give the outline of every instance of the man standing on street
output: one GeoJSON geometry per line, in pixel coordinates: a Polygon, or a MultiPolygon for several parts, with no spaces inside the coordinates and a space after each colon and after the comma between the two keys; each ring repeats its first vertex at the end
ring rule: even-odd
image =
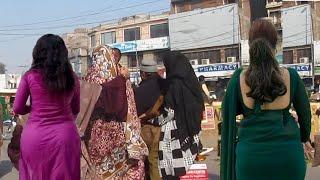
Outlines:
{"type": "MultiPolygon", "coordinates": [[[[134,89],[137,109],[138,115],[141,117],[143,126],[142,128],[141,135],[148,147],[149,151],[147,171],[148,171],[147,176],[152,180],[156,180],[161,179],[159,174],[158,163],[159,139],[160,137],[161,127],[150,124],[148,121],[154,117],[151,112],[154,107],[160,107],[159,103],[161,98],[161,78],[156,71],[158,71],[157,64],[154,60],[144,59],[141,63],[140,70],[140,74],[142,81],[136,89],[134,89]]],[[[153,115],[156,116],[156,114],[153,115]]]]}

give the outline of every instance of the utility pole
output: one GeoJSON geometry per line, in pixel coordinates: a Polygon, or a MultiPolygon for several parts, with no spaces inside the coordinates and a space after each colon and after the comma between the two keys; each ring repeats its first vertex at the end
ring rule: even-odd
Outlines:
{"type": "MultiPolygon", "coordinates": [[[[312,31],[313,33],[313,22],[312,24],[313,17],[311,11],[310,13],[310,17],[311,19],[310,24],[311,40],[311,59],[312,75],[312,89],[316,88],[315,87],[315,66],[314,59],[315,61],[314,55],[313,36],[312,31]]],[[[308,15],[307,17],[308,13],[307,8],[306,9],[306,45],[307,43],[307,37],[308,33],[307,29],[308,30],[307,26],[308,22],[308,15]]],[[[319,91],[320,93],[320,88],[319,91]]]]}
{"type": "Polygon", "coordinates": [[[135,74],[136,78],[135,76],[136,82],[137,83],[138,83],[138,79],[139,67],[139,62],[137,48],[138,44],[137,46],[137,28],[135,28],[135,51],[136,49],[135,54],[137,63],[136,64],[136,76],[135,74]]]}
{"type": "Polygon", "coordinates": [[[17,67],[22,68],[22,74],[21,74],[22,76],[25,72],[25,68],[29,67],[26,65],[20,65],[17,67]]]}

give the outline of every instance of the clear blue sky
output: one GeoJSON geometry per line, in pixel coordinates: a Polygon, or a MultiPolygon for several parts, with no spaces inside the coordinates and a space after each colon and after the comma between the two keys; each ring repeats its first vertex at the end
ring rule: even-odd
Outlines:
{"type": "Polygon", "coordinates": [[[52,33],[60,35],[67,32],[72,32],[74,28],[83,27],[93,27],[99,24],[97,22],[148,12],[159,13],[165,9],[169,9],[170,5],[170,0],[57,0],[53,1],[45,0],[0,0],[0,62],[5,63],[9,73],[20,73],[26,69],[18,66],[30,66],[32,59],[32,49],[41,34],[52,33]],[[80,25],[78,24],[93,23],[93,24],[80,25]]]}

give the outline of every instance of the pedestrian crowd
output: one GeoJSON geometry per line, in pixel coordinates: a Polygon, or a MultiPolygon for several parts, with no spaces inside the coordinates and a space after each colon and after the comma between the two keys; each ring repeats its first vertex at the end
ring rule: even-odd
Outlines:
{"type": "MultiPolygon", "coordinates": [[[[111,179],[138,180],[146,179],[157,180],[173,180],[185,175],[203,149],[200,138],[202,114],[206,104],[212,104],[213,100],[202,76],[198,78],[187,58],[182,53],[175,51],[168,52],[162,58],[166,73],[165,77],[159,76],[157,63],[152,59],[143,59],[140,64],[141,83],[133,87],[130,81],[129,70],[120,64],[121,54],[119,49],[103,45],[94,48],[92,55],[92,64],[84,78],[80,80],[73,71],[68,58],[68,52],[64,41],[58,35],[46,34],[38,40],[33,50],[33,60],[30,70],[23,75],[14,101],[13,110],[16,115],[27,115],[27,122],[17,130],[9,146],[10,158],[19,172],[20,180],[78,180],[82,179],[101,180],[111,179]]],[[[306,172],[305,154],[311,159],[313,149],[310,143],[311,119],[310,104],[302,81],[296,71],[292,69],[280,68],[275,58],[275,51],[278,40],[277,33],[273,25],[267,20],[260,19],[253,22],[249,33],[250,55],[250,67],[236,70],[228,85],[222,106],[221,159],[221,171],[220,175],[222,180],[304,180],[306,172]],[[236,117],[241,114],[244,116],[237,128],[236,117]],[[296,113],[293,117],[291,112],[293,107],[296,113]]]]}

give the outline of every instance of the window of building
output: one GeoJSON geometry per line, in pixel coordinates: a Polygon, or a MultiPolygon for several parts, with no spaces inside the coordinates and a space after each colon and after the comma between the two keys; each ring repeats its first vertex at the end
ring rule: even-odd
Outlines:
{"type": "Polygon", "coordinates": [[[162,24],[151,25],[150,28],[150,37],[153,38],[164,37],[169,36],[169,30],[168,23],[164,23],[162,24]]]}
{"type": "Polygon", "coordinates": [[[202,8],[202,0],[194,0],[190,2],[190,6],[191,10],[200,9],[202,8]]]}
{"type": "Polygon", "coordinates": [[[301,49],[297,50],[298,63],[309,63],[311,59],[311,49],[309,48],[305,48],[307,49],[301,49]]]}
{"type": "Polygon", "coordinates": [[[288,50],[290,51],[283,51],[283,64],[292,64],[293,62],[293,50],[288,50]]]}
{"type": "Polygon", "coordinates": [[[124,32],[124,41],[129,41],[140,40],[140,27],[135,27],[137,28],[125,29],[124,32]]]}
{"type": "Polygon", "coordinates": [[[200,65],[205,65],[217,63],[221,63],[221,57],[220,50],[213,50],[211,51],[195,52],[183,54],[189,59],[187,60],[194,62],[198,62],[195,64],[200,65]]]}
{"type": "Polygon", "coordinates": [[[92,35],[90,41],[91,39],[91,47],[95,47],[96,45],[96,35],[92,35]]]}
{"type": "Polygon", "coordinates": [[[309,1],[297,1],[297,5],[308,4],[309,4],[309,1]]]}
{"type": "Polygon", "coordinates": [[[226,0],[227,2],[227,4],[233,3],[237,3],[237,0],[226,0]]]}
{"type": "Polygon", "coordinates": [[[101,36],[101,44],[106,45],[116,43],[116,32],[114,31],[110,32],[102,33],[101,36]]]}
{"type": "Polygon", "coordinates": [[[184,11],[186,11],[186,7],[183,3],[179,4],[181,3],[177,4],[176,5],[176,13],[186,12],[184,11]]]}
{"type": "Polygon", "coordinates": [[[225,49],[225,62],[237,62],[239,58],[239,49],[237,48],[227,48],[229,49],[225,49]]]}
{"type": "Polygon", "coordinates": [[[269,17],[273,19],[272,20],[273,24],[277,27],[275,28],[281,28],[281,11],[272,11],[269,13],[269,17]]]}
{"type": "Polygon", "coordinates": [[[137,65],[139,65],[137,61],[137,56],[140,63],[141,62],[143,58],[143,54],[139,53],[136,55],[136,53],[130,53],[127,55],[128,59],[128,67],[131,68],[135,68],[139,66],[137,65]]]}
{"type": "Polygon", "coordinates": [[[212,64],[217,63],[221,63],[221,54],[220,50],[212,50],[214,51],[210,51],[209,54],[210,63],[212,64]]]}
{"type": "Polygon", "coordinates": [[[163,65],[163,58],[165,54],[169,52],[169,50],[161,50],[163,51],[159,51],[154,53],[155,57],[155,59],[158,65],[163,65]]]}

